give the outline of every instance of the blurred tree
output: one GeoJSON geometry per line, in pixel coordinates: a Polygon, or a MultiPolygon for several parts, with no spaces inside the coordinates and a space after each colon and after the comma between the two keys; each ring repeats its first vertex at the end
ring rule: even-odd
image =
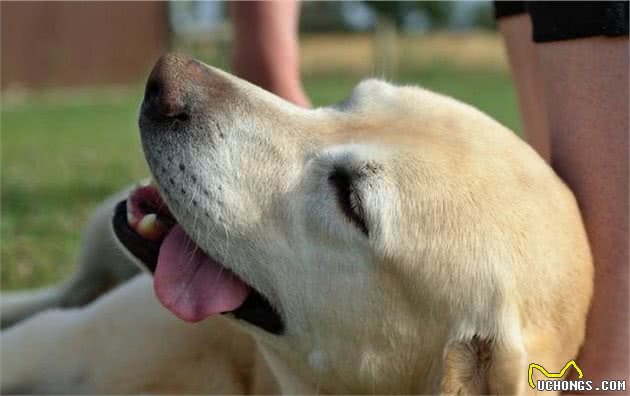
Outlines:
{"type": "Polygon", "coordinates": [[[452,2],[438,1],[363,1],[367,5],[380,15],[386,16],[394,21],[396,27],[399,29],[403,27],[405,22],[406,17],[409,13],[414,11],[419,12],[425,15],[430,23],[432,28],[439,28],[447,26],[449,21],[453,4],[452,2]]]}
{"type": "Polygon", "coordinates": [[[377,15],[384,16],[395,24],[398,31],[417,32],[440,29],[451,29],[464,30],[473,28],[494,29],[494,22],[491,2],[487,1],[364,1],[357,2],[329,1],[302,1],[302,6],[300,29],[304,32],[346,32],[360,30],[376,29],[377,15]]]}
{"type": "Polygon", "coordinates": [[[398,29],[400,25],[398,20],[400,15],[399,11],[401,2],[396,1],[376,1],[367,3],[377,14],[375,30],[373,53],[373,60],[375,71],[380,77],[394,79],[398,66],[398,29]]]}
{"type": "Polygon", "coordinates": [[[489,3],[485,3],[478,7],[477,8],[473,15],[472,25],[483,29],[492,30],[496,30],[496,21],[494,15],[494,11],[493,6],[489,3]]]}
{"type": "Polygon", "coordinates": [[[342,5],[340,1],[305,1],[301,3],[300,26],[300,31],[317,32],[339,32],[350,31],[351,27],[345,22],[341,9],[342,5]]]}
{"type": "Polygon", "coordinates": [[[377,13],[374,43],[374,65],[378,73],[387,78],[394,78],[398,67],[398,32],[405,24],[408,15],[413,12],[424,15],[429,24],[428,28],[442,28],[448,25],[450,18],[453,3],[440,1],[363,1],[377,13]]]}

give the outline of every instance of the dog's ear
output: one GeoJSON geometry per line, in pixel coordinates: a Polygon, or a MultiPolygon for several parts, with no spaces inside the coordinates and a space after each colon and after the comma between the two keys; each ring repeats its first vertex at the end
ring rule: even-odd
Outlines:
{"type": "Polygon", "coordinates": [[[499,337],[489,338],[483,338],[479,336],[474,336],[466,340],[452,342],[447,346],[444,354],[442,376],[440,386],[440,393],[444,395],[470,395],[474,394],[513,395],[522,393],[527,382],[527,371],[524,348],[519,336],[509,339],[499,337]]]}

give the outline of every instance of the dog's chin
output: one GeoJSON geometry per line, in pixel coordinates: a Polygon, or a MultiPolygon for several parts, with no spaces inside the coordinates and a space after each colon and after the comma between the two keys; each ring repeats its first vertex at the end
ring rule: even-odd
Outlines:
{"type": "MultiPolygon", "coordinates": [[[[137,229],[130,225],[128,206],[131,200],[126,200],[118,203],[114,212],[112,222],[114,233],[120,243],[132,257],[142,264],[143,268],[152,274],[156,273],[163,239],[155,238],[148,238],[140,234],[137,229]]],[[[246,322],[267,332],[276,335],[283,334],[285,327],[284,321],[276,309],[270,304],[268,299],[248,284],[249,292],[242,304],[232,310],[220,313],[246,322]]],[[[165,219],[162,223],[166,223],[165,219]]]]}

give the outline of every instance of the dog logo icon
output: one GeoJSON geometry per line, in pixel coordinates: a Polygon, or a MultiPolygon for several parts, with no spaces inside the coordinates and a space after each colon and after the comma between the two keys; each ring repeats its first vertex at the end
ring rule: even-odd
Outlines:
{"type": "Polygon", "coordinates": [[[552,373],[548,372],[545,368],[538,364],[534,363],[530,363],[528,371],[528,378],[529,384],[532,389],[536,389],[532,378],[534,368],[538,370],[546,377],[552,379],[559,378],[563,377],[570,366],[573,366],[578,374],[578,379],[583,379],[583,372],[579,367],[574,360],[569,360],[560,372],[556,373],[552,373]]]}

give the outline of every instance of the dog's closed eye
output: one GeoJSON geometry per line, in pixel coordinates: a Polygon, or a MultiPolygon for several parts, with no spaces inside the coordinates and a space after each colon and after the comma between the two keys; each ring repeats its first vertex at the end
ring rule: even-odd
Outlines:
{"type": "Polygon", "coordinates": [[[335,190],[339,207],[346,217],[355,225],[368,237],[369,233],[364,214],[364,210],[359,192],[355,187],[352,175],[348,170],[342,167],[335,167],[329,175],[328,180],[335,190]]]}

